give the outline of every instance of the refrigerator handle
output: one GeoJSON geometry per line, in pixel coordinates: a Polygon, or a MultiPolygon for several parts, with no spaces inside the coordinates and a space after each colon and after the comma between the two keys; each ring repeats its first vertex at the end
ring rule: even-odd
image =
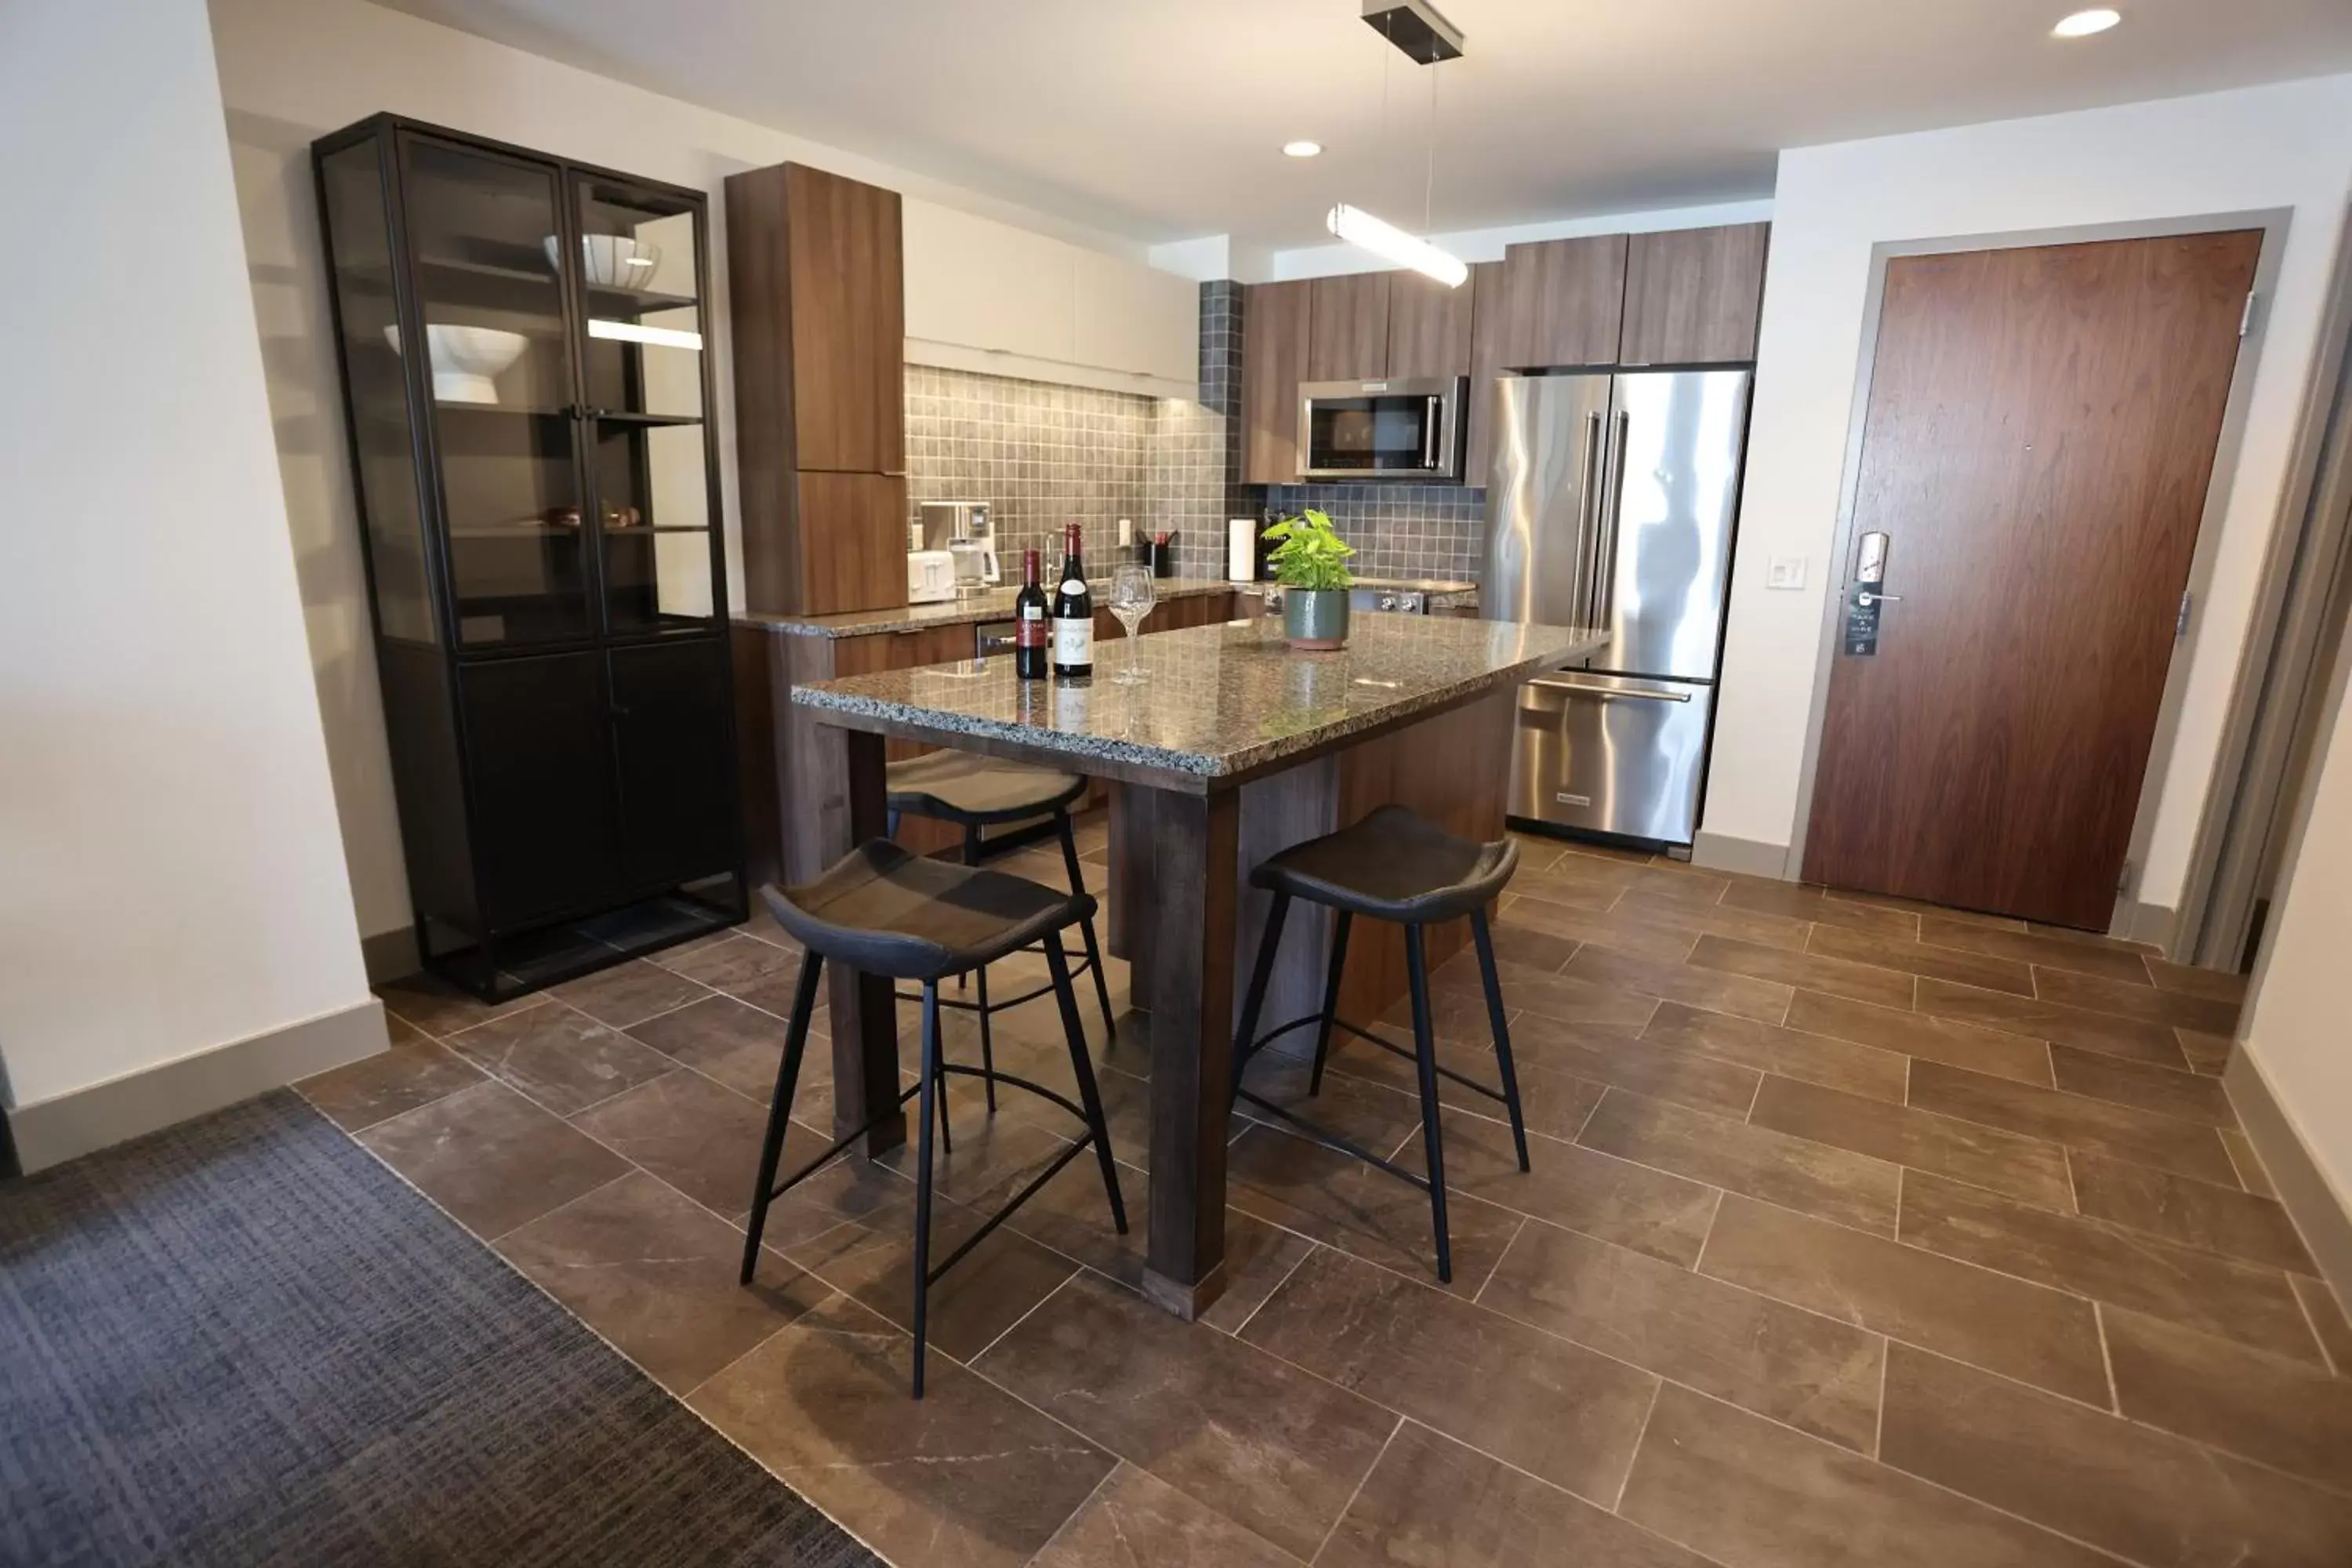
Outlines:
{"type": "Polygon", "coordinates": [[[1603,459],[1603,416],[1597,413],[1587,414],[1580,482],[1580,510],[1576,567],[1576,612],[1581,624],[1591,626],[1595,605],[1600,520],[1599,495],[1603,459]]]}
{"type": "Polygon", "coordinates": [[[1534,679],[1525,682],[1528,686],[1587,696],[1601,700],[1633,700],[1680,703],[1688,703],[1693,698],[1689,691],[1664,691],[1645,689],[1612,687],[1595,684],[1556,679],[1534,679]]]}
{"type": "Polygon", "coordinates": [[[1610,626],[1613,620],[1614,584],[1624,472],[1630,429],[1630,414],[1622,410],[1616,413],[1609,446],[1601,504],[1599,558],[1595,586],[1595,626],[1610,626]]]}

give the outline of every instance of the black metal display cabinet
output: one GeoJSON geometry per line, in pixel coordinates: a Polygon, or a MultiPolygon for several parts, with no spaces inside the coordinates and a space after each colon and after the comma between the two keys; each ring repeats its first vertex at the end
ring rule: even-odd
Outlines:
{"type": "Polygon", "coordinates": [[[709,216],[704,195],[382,114],[319,140],[313,153],[386,723],[419,951],[428,971],[497,1000],[741,921],[746,910],[727,629],[709,328],[709,216]]]}

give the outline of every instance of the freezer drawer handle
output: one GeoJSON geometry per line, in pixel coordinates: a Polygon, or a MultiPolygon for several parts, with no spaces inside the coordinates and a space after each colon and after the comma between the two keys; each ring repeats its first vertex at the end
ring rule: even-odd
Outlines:
{"type": "Polygon", "coordinates": [[[1622,689],[1581,683],[1538,679],[1527,683],[1532,686],[1604,699],[1631,699],[1686,703],[1692,700],[1689,692],[1672,692],[1636,689],[1622,689]]]}

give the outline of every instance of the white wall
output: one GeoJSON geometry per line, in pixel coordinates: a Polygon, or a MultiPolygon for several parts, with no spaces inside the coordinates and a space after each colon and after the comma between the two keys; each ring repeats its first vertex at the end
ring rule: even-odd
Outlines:
{"type": "Polygon", "coordinates": [[[2338,78],[1785,152],[1780,161],[1744,504],[1705,827],[1713,834],[1785,846],[1796,829],[1800,775],[1826,595],[1834,590],[1832,543],[1874,244],[2287,207],[2294,208],[2209,592],[2195,630],[2189,683],[2138,898],[2168,907],[2177,900],[2202,805],[2310,364],[2326,268],[2352,182],[2352,77],[2338,78]],[[1763,589],[1768,555],[1808,556],[1807,589],[1798,593],[1763,589]]]}
{"type": "MultiPolygon", "coordinates": [[[[382,110],[710,192],[714,237],[712,321],[726,321],[722,184],[728,174],[789,160],[808,163],[942,204],[1141,262],[1140,245],[356,0],[213,0],[212,19],[284,484],[361,931],[373,934],[404,930],[411,921],[372,648],[308,152],[315,137],[382,110]]],[[[717,423],[731,593],[741,603],[731,383],[724,331],[716,334],[717,423]]]]}
{"type": "MultiPolygon", "coordinates": [[[[2323,1179],[2337,1211],[2352,1217],[2352,1030],[2347,1027],[2344,981],[2347,932],[2352,932],[2352,681],[2337,673],[2337,712],[2321,760],[2284,893],[2266,940],[2248,1016],[2240,1021],[2242,1048],[2323,1179]]],[[[2331,1234],[2302,1211],[2308,1237],[2331,1234]]],[[[2352,1279],[2336,1279],[2338,1290],[2352,1294],[2352,1279]]],[[[2329,1256],[2315,1244],[2323,1268],[2329,1256]]]]}
{"type": "Polygon", "coordinates": [[[203,0],[79,0],[79,4],[0,6],[0,181],[22,219],[0,292],[0,473],[5,473],[5,563],[0,576],[0,1060],[19,1109],[368,1002],[310,667],[203,0]]]}

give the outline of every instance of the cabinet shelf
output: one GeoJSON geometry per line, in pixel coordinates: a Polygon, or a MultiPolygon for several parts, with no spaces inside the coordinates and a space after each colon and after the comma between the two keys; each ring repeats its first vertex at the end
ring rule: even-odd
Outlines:
{"type": "MultiPolygon", "coordinates": [[[[543,267],[537,268],[446,257],[418,256],[415,264],[422,279],[472,280],[506,287],[544,289],[558,283],[555,272],[543,267]]],[[[591,314],[634,317],[659,311],[699,308],[698,297],[589,282],[581,286],[591,314]]],[[[391,293],[394,272],[387,263],[360,263],[344,268],[347,285],[368,293],[391,293]]]]}
{"type": "Polygon", "coordinates": [[[634,426],[668,426],[698,425],[704,422],[700,415],[668,415],[599,409],[590,411],[590,416],[600,424],[634,426]]]}
{"type": "Polygon", "coordinates": [[[590,284],[587,289],[591,313],[610,316],[639,316],[657,311],[698,308],[699,301],[694,297],[603,285],[590,284]]]}

